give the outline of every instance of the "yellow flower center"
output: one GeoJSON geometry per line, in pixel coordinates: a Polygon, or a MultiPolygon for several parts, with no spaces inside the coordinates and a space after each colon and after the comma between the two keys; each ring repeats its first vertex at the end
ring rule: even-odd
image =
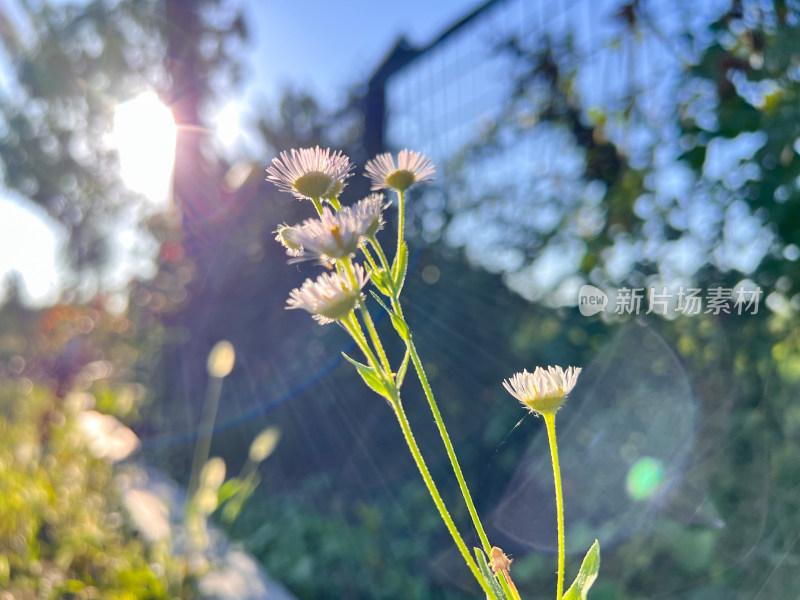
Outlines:
{"type": "Polygon", "coordinates": [[[295,180],[293,186],[298,193],[308,198],[321,198],[326,194],[334,182],[333,178],[326,174],[318,171],[314,171],[305,174],[295,180]]]}
{"type": "Polygon", "coordinates": [[[416,177],[410,170],[398,170],[387,176],[385,180],[390,187],[398,191],[404,191],[416,182],[416,177]]]}
{"type": "Polygon", "coordinates": [[[339,247],[343,249],[344,245],[343,240],[340,232],[340,228],[338,226],[334,226],[330,228],[331,234],[339,247]]]}
{"type": "Polygon", "coordinates": [[[526,398],[523,403],[532,411],[542,414],[554,413],[562,406],[566,399],[560,387],[558,395],[550,395],[540,396],[537,391],[535,396],[530,398],[526,398]]]}

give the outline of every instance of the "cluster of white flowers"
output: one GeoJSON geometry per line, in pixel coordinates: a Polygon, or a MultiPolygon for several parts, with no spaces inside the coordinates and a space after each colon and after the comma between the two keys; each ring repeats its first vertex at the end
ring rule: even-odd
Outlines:
{"type": "MultiPolygon", "coordinates": [[[[406,272],[407,247],[403,235],[405,193],[413,184],[433,179],[436,169],[428,158],[417,152],[402,150],[395,159],[390,153],[380,154],[365,164],[365,176],[370,179],[372,190],[393,189],[397,194],[399,212],[397,253],[391,266],[375,235],[384,227],[383,210],[389,206],[382,193],[373,193],[351,206],[342,207],[338,198],[353,168],[348,157],[337,151],[316,147],[281,153],[267,170],[268,178],[281,190],[312,201],[318,216],[294,226],[281,224],[276,231],[276,238],[292,258],[311,257],[320,261],[330,269],[315,280],[309,279],[290,293],[286,309],[305,309],[320,325],[340,321],[357,343],[371,365],[355,364],[365,382],[392,404],[418,467],[440,512],[464,557],[488,597],[519,598],[509,574],[511,560],[498,546],[491,547],[473,504],[414,344],[411,338],[399,298],[406,272]],[[414,367],[422,384],[472,518],[490,562],[486,563],[477,551],[482,568],[472,560],[465,543],[460,538],[420,454],[400,400],[400,388],[409,357],[413,358],[414,367]],[[391,309],[380,303],[389,312],[396,330],[405,341],[407,348],[405,360],[395,374],[364,301],[363,289],[371,276],[381,292],[390,298],[391,309]],[[353,312],[357,307],[362,309],[361,317],[371,335],[368,340],[353,312]],[[365,255],[367,269],[352,261],[359,249],[365,255]],[[370,248],[376,251],[380,264],[376,262],[370,248]]],[[[563,504],[555,431],[555,415],[575,387],[581,368],[550,367],[518,372],[502,385],[532,413],[543,416],[547,429],[553,467],[557,508],[557,528],[559,543],[557,598],[562,597],[565,562],[563,504]]],[[[584,598],[590,582],[579,590],[584,598]]],[[[596,541],[590,552],[599,553],[596,541]]]]}
{"type": "MultiPolygon", "coordinates": [[[[315,147],[281,152],[267,170],[267,180],[273,182],[280,190],[291,194],[296,198],[313,200],[320,216],[294,226],[281,224],[276,231],[276,240],[285,247],[288,255],[294,258],[308,256],[320,259],[323,263],[335,263],[342,260],[349,261],[366,240],[374,237],[384,226],[383,211],[388,205],[383,194],[371,194],[351,207],[339,208],[338,197],[352,173],[353,167],[348,157],[341,152],[315,147]],[[321,206],[320,200],[328,200],[337,210],[321,206]]],[[[299,288],[291,291],[287,309],[302,308],[312,313],[321,324],[345,318],[358,302],[361,289],[369,278],[360,266],[355,265],[355,283],[358,289],[353,289],[354,282],[341,272],[324,274],[315,280],[309,279],[299,288]]],[[[382,154],[367,163],[365,175],[371,179],[373,189],[391,188],[402,192],[415,183],[430,180],[436,170],[428,158],[416,152],[404,150],[399,153],[397,167],[391,154],[382,154]]]]}

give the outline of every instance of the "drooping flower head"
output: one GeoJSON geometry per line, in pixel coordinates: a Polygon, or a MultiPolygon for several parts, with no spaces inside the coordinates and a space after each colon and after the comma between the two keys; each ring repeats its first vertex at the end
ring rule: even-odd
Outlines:
{"type": "Polygon", "coordinates": [[[300,288],[296,288],[290,292],[286,310],[301,309],[308,311],[321,325],[346,318],[356,306],[361,296],[361,290],[369,278],[360,264],[354,264],[354,270],[358,289],[353,289],[351,283],[337,273],[324,273],[315,280],[307,279],[300,288]]]}
{"type": "Polygon", "coordinates": [[[382,217],[383,209],[389,205],[384,203],[384,195],[375,193],[368,196],[357,202],[351,209],[355,215],[361,222],[365,232],[364,236],[369,238],[373,236],[382,229],[385,223],[382,217]]]}
{"type": "Polygon", "coordinates": [[[348,157],[340,151],[333,152],[328,148],[323,149],[318,146],[313,148],[293,149],[288,152],[281,152],[278,158],[273,159],[271,166],[267,168],[268,180],[275,184],[280,190],[291,194],[299,199],[317,199],[330,196],[333,191],[340,192],[345,180],[351,176],[352,165],[348,157]]]}
{"type": "Polygon", "coordinates": [[[428,181],[432,180],[435,173],[435,167],[429,159],[420,153],[404,149],[398,153],[397,167],[395,164],[394,159],[390,153],[383,153],[368,161],[365,167],[366,175],[372,182],[371,190],[376,190],[390,188],[400,192],[405,191],[417,182],[428,181]]]}
{"type": "Polygon", "coordinates": [[[304,253],[315,255],[330,259],[338,259],[347,257],[355,253],[370,224],[366,218],[360,217],[350,208],[346,206],[336,213],[326,206],[319,218],[305,220],[301,225],[291,228],[291,232],[287,235],[289,243],[302,248],[304,253]]]}
{"type": "Polygon", "coordinates": [[[532,374],[525,370],[520,373],[516,373],[512,378],[503,382],[505,389],[531,411],[540,414],[554,413],[560,408],[575,385],[581,371],[580,367],[569,367],[565,370],[560,367],[549,366],[546,370],[537,366],[532,374]]]}
{"type": "Polygon", "coordinates": [[[286,250],[287,255],[291,257],[300,257],[303,253],[303,246],[295,240],[297,228],[289,226],[285,223],[278,226],[278,228],[274,233],[276,234],[275,238],[286,250]]]}

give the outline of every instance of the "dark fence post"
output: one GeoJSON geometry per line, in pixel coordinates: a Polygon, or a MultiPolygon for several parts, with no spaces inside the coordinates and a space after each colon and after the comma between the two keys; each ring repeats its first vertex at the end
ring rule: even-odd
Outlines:
{"type": "Polygon", "coordinates": [[[445,30],[432,42],[422,47],[413,47],[404,37],[400,38],[376,70],[368,80],[366,94],[363,99],[364,129],[363,141],[366,154],[370,157],[386,150],[385,133],[387,120],[386,97],[386,85],[389,78],[419,57],[431,50],[465,25],[502,0],[488,0],[445,30]]]}

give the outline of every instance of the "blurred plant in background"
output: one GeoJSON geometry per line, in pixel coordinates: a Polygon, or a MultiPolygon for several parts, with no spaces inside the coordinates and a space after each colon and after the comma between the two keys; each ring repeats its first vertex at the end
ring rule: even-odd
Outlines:
{"type": "Polygon", "coordinates": [[[138,444],[137,437],[113,417],[90,410],[84,404],[94,405],[94,397],[86,392],[73,394],[61,399],[45,388],[35,386],[27,378],[5,381],[0,391],[2,438],[0,442],[0,519],[3,525],[0,535],[0,586],[16,598],[156,598],[191,597],[196,578],[187,573],[185,564],[173,557],[168,536],[154,542],[132,533],[132,524],[125,509],[126,499],[120,485],[123,471],[117,473],[113,463],[127,457],[138,444]]]}
{"type": "MultiPolygon", "coordinates": [[[[198,485],[187,494],[165,475],[128,457],[140,449],[140,438],[120,420],[135,421],[147,394],[141,385],[128,381],[138,363],[135,329],[126,317],[107,314],[101,304],[60,306],[36,312],[22,308],[12,301],[2,315],[7,322],[0,340],[4,366],[0,375],[0,486],[0,517],[5,526],[0,530],[0,587],[20,598],[190,598],[215,597],[216,579],[224,572],[228,581],[222,589],[240,589],[239,597],[260,597],[242,594],[245,584],[232,584],[244,562],[207,523],[212,515],[219,515],[224,523],[233,523],[259,481],[257,466],[273,452],[279,433],[270,427],[254,440],[240,476],[225,478],[225,463],[218,457],[202,459],[198,485]]],[[[210,356],[209,369],[217,386],[233,366],[233,350],[228,343],[227,357],[210,356]]],[[[266,590],[267,581],[252,572],[250,586],[266,590]]]]}

